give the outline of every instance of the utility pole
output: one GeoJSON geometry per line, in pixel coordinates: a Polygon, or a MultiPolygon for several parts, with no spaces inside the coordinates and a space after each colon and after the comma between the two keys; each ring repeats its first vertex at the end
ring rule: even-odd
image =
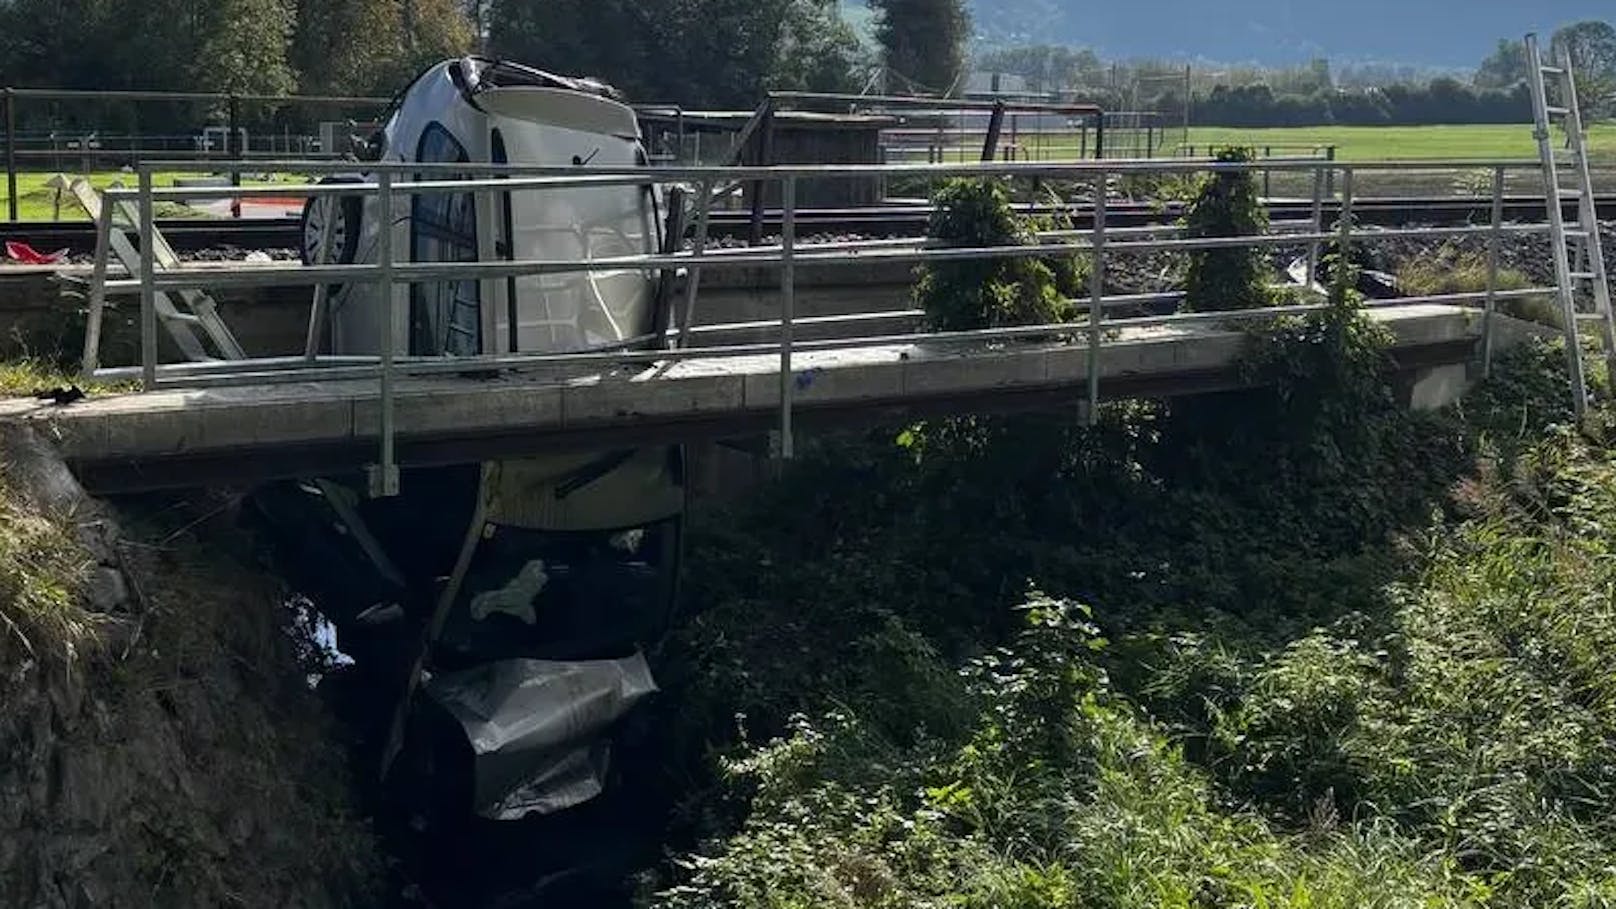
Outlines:
{"type": "Polygon", "coordinates": [[[1184,110],[1184,133],[1182,142],[1186,145],[1190,143],[1192,119],[1191,114],[1193,103],[1192,65],[1187,63],[1185,67],[1183,104],[1184,110]]]}

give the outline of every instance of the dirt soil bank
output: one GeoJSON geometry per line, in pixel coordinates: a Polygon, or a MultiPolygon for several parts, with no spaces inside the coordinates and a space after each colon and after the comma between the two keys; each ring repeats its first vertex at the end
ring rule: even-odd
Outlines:
{"type": "Polygon", "coordinates": [[[14,429],[0,430],[0,875],[0,907],[332,907],[372,904],[381,866],[369,828],[356,814],[335,737],[306,681],[303,650],[285,630],[294,613],[284,607],[281,587],[255,564],[248,547],[226,537],[198,541],[208,521],[186,529],[195,512],[171,503],[114,509],[90,499],[37,439],[14,429]]]}

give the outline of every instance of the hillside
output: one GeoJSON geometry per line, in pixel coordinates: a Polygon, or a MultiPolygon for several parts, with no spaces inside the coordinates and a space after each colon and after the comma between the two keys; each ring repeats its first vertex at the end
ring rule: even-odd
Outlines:
{"type": "Polygon", "coordinates": [[[1298,63],[1321,55],[1339,62],[1391,62],[1443,67],[1474,67],[1501,37],[1517,38],[1534,29],[1547,33],[1566,22],[1611,16],[1609,0],[1540,0],[1534,3],[1474,2],[1470,0],[1423,0],[1417,4],[1387,0],[1363,0],[1355,4],[1325,4],[1288,0],[1231,0],[1214,8],[1192,0],[1168,0],[1131,4],[1086,3],[1079,0],[970,0],[979,43],[990,45],[1013,43],[1067,43],[1092,47],[1107,57],[1156,57],[1270,64],[1298,63]]]}

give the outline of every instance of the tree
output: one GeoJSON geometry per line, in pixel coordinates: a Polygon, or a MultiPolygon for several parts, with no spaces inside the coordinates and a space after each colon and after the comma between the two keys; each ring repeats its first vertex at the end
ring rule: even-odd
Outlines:
{"type": "Polygon", "coordinates": [[[1578,87],[1579,99],[1586,113],[1598,114],[1608,106],[1616,105],[1616,27],[1604,22],[1589,20],[1567,26],[1557,31],[1551,40],[1551,49],[1557,59],[1564,53],[1569,56],[1578,87]]]}
{"type": "Polygon", "coordinates": [[[298,0],[297,24],[291,57],[300,75],[300,88],[307,93],[348,94],[392,93],[422,68],[444,58],[464,54],[473,47],[473,24],[457,0],[298,0]]]}
{"type": "Polygon", "coordinates": [[[859,52],[856,37],[841,18],[833,0],[671,0],[653,5],[632,0],[496,0],[490,14],[491,43],[496,53],[547,69],[602,78],[639,100],[675,102],[691,106],[714,105],[753,107],[766,89],[840,90],[849,88],[852,69],[859,52]]]}
{"type": "Polygon", "coordinates": [[[295,87],[288,49],[295,11],[293,0],[147,0],[138,4],[107,0],[16,0],[0,4],[0,75],[11,84],[86,89],[137,89],[279,93],[295,87]]]}
{"type": "Polygon", "coordinates": [[[886,66],[904,78],[939,94],[953,94],[965,70],[965,45],[969,35],[969,18],[961,0],[870,0],[871,7],[878,12],[877,37],[882,47],[886,66]]]}
{"type": "Polygon", "coordinates": [[[207,26],[196,34],[203,36],[198,60],[197,87],[208,90],[270,95],[290,93],[296,89],[296,76],[288,59],[296,12],[288,0],[220,0],[208,5],[207,26]]]}
{"type": "Polygon", "coordinates": [[[766,81],[768,89],[828,92],[850,92],[858,89],[854,74],[864,50],[854,29],[841,15],[836,0],[792,0],[787,7],[778,41],[775,63],[766,81]]]}
{"type": "Polygon", "coordinates": [[[1528,78],[1529,69],[1524,42],[1516,40],[1500,39],[1493,53],[1484,60],[1478,70],[1474,82],[1478,88],[1507,89],[1528,78]]]}

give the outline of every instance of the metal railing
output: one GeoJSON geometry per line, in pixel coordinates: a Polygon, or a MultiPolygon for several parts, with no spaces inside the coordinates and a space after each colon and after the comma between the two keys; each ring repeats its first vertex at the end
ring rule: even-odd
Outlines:
{"type": "MultiPolygon", "coordinates": [[[[1083,340],[1088,348],[1087,413],[1094,414],[1100,399],[1099,353],[1114,329],[1231,323],[1318,311],[1326,305],[1318,278],[1323,247],[1334,243],[1344,257],[1354,244],[1394,238],[1484,237],[1488,243],[1488,286],[1480,291],[1371,301],[1371,307],[1437,303],[1479,307],[1484,313],[1482,365],[1491,369],[1494,315],[1500,301],[1554,294],[1553,286],[1503,290],[1498,285],[1500,250],[1506,238],[1547,232],[1547,224],[1508,224],[1502,219],[1506,172],[1539,167],[1537,161],[1446,161],[1351,164],[1309,159],[1232,163],[1161,159],[1146,161],[880,166],[800,166],[696,168],[554,168],[468,164],[374,164],[365,183],[265,187],[262,194],[307,198],[375,194],[383,212],[394,212],[393,199],[431,193],[487,193],[678,183],[695,185],[694,238],[688,250],[579,260],[412,262],[388,229],[380,231],[376,261],[364,264],[158,270],[152,256],[155,204],[168,198],[226,197],[231,188],[158,189],[152,183],[160,161],[137,166],[138,189],[109,191],[107,212],[126,199],[136,202],[141,259],[137,276],[100,279],[91,296],[90,338],[99,338],[100,304],[108,294],[140,296],[140,365],[136,368],[95,369],[96,378],[139,379],[144,390],[338,379],[378,381],[381,405],[379,493],[396,490],[394,398],[399,377],[482,371],[665,362],[777,353],[779,358],[779,455],[793,456],[794,356],[803,352],[920,343],[981,343],[1033,338],[1083,340]],[[511,353],[452,358],[400,356],[396,351],[400,305],[392,298],[395,285],[624,270],[654,273],[682,269],[687,279],[666,335],[626,339],[617,348],[564,353],[511,353]],[[928,264],[980,259],[1037,258],[1077,254],[1091,256],[1092,277],[1083,321],[969,331],[876,335],[797,341],[796,276],[804,268],[883,263],[928,264]],[[797,185],[800,180],[874,176],[930,178],[989,177],[1086,185],[1092,195],[1093,226],[1082,230],[1044,230],[1029,245],[953,248],[922,240],[852,240],[804,244],[796,234],[797,185]],[[157,295],[191,289],[249,288],[276,285],[313,286],[357,282],[377,284],[390,316],[381,320],[379,356],[305,356],[175,364],[159,363],[157,295]],[[1171,173],[1247,173],[1267,170],[1300,172],[1313,178],[1312,218],[1274,224],[1267,235],[1187,238],[1175,224],[1115,229],[1107,224],[1107,184],[1110,177],[1171,173]],[[1179,253],[1240,248],[1305,248],[1305,277],[1288,303],[1244,311],[1176,312],[1183,292],[1107,295],[1106,265],[1114,256],[1163,251],[1179,253]],[[1354,179],[1361,171],[1487,167],[1493,173],[1492,218],[1486,225],[1363,230],[1353,223],[1354,179]],[[696,348],[688,343],[698,322],[702,274],[708,270],[778,269],[780,308],[776,341],[696,348]],[[709,250],[708,210],[714,187],[739,181],[774,182],[780,186],[782,231],[777,244],[738,250],[709,250]],[[1325,186],[1333,180],[1342,217],[1334,226],[1324,223],[1325,186]],[[1167,314],[1128,315],[1142,304],[1176,308],[1167,314]]],[[[333,172],[344,165],[284,161],[285,171],[333,172]]],[[[234,162],[226,168],[263,168],[263,162],[234,162]]],[[[86,364],[96,364],[95,350],[86,349],[86,364]]]]}
{"type": "MultiPolygon", "coordinates": [[[[188,154],[151,142],[162,137],[130,133],[113,142],[110,135],[93,149],[85,139],[97,130],[91,127],[72,128],[58,146],[48,136],[30,148],[28,139],[19,128],[18,107],[24,102],[96,106],[127,106],[130,111],[138,111],[138,104],[200,105],[203,110],[214,109],[212,114],[193,120],[199,136],[211,126],[224,127],[224,157],[230,161],[254,156],[254,150],[243,142],[247,126],[259,124],[244,108],[354,110],[363,109],[376,114],[390,105],[392,98],[315,95],[264,95],[241,93],[50,89],[0,87],[0,161],[5,169],[7,194],[6,217],[16,222],[20,213],[19,175],[45,166],[59,166],[63,159],[77,157],[85,163],[85,169],[104,164],[135,166],[144,159],[164,159],[172,169],[176,160],[191,168],[204,163],[210,170],[216,168],[216,160],[211,148],[198,148],[188,154]],[[77,140],[79,148],[59,147],[77,140]]],[[[312,135],[295,137],[312,141],[312,135]]]]}

